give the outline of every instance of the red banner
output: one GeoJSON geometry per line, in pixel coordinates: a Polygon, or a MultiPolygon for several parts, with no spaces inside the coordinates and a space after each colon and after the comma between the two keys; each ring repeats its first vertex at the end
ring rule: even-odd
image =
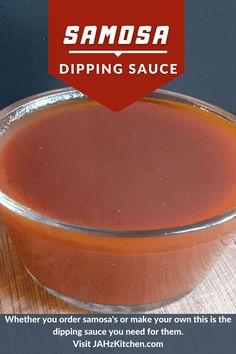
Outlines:
{"type": "Polygon", "coordinates": [[[184,70],[184,0],[149,0],[148,2],[126,1],[111,2],[106,0],[94,1],[85,1],[71,0],[65,1],[49,0],[49,73],[86,94],[114,111],[118,111],[163,85],[183,74],[184,70]]]}

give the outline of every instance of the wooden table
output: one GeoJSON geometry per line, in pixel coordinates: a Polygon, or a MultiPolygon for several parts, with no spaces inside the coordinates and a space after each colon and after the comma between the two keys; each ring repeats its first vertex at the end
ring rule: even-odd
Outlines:
{"type": "MultiPolygon", "coordinates": [[[[9,239],[5,234],[3,229],[0,227],[0,313],[88,313],[58,300],[44,291],[36,285],[25,271],[22,265],[19,261],[9,239]]],[[[219,260],[209,275],[207,279],[190,294],[179,301],[152,312],[162,314],[171,313],[226,313],[231,314],[236,313],[236,246],[233,241],[224,254],[219,260]]]]}

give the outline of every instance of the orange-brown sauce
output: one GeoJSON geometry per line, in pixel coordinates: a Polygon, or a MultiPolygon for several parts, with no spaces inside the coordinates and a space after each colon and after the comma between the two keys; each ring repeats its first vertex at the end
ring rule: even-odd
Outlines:
{"type": "MultiPolygon", "coordinates": [[[[2,190],[15,200],[45,215],[76,224],[102,228],[119,229],[154,229],[181,225],[199,221],[226,211],[236,205],[236,127],[216,116],[198,109],[164,101],[146,100],[138,102],[121,112],[113,113],[93,102],[78,102],[60,105],[32,114],[18,122],[2,139],[0,148],[0,185],[2,190]]],[[[30,220],[1,207],[3,222],[25,266],[41,283],[61,294],[82,301],[101,304],[124,305],[145,304],[173,298],[189,291],[203,279],[236,230],[236,220],[202,230],[174,235],[131,237],[124,232],[118,237],[54,227],[30,220]]]]}
{"type": "Polygon", "coordinates": [[[120,112],[114,113],[93,102],[63,104],[32,114],[15,125],[2,141],[0,153],[0,185],[2,190],[15,200],[45,215],[75,224],[112,229],[156,229],[193,223],[222,213],[236,205],[236,127],[226,121],[211,114],[179,104],[169,103],[164,101],[142,100],[120,112]]]}

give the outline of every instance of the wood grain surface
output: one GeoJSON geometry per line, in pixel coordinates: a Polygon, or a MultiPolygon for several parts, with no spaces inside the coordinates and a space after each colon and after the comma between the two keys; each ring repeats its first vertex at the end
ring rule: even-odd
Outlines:
{"type": "MultiPolygon", "coordinates": [[[[59,313],[88,313],[88,312],[69,305],[48,294],[37,285],[33,281],[24,269],[2,227],[0,227],[0,313],[59,313]]],[[[226,313],[231,314],[236,313],[236,246],[233,241],[210,273],[207,279],[190,294],[178,301],[166,306],[152,312],[161,314],[170,313],[226,313]]]]}

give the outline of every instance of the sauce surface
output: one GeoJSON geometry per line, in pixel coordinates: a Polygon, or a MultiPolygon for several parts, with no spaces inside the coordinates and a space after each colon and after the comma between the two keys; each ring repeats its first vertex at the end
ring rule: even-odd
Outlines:
{"type": "Polygon", "coordinates": [[[1,140],[0,153],[0,182],[1,190],[20,203],[45,215],[78,225],[121,230],[155,229],[179,226],[198,222],[225,212],[236,205],[236,127],[227,121],[207,112],[180,104],[159,100],[145,99],[134,104],[121,112],[114,113],[92,101],[62,104],[34,113],[15,123],[1,140]]]}

